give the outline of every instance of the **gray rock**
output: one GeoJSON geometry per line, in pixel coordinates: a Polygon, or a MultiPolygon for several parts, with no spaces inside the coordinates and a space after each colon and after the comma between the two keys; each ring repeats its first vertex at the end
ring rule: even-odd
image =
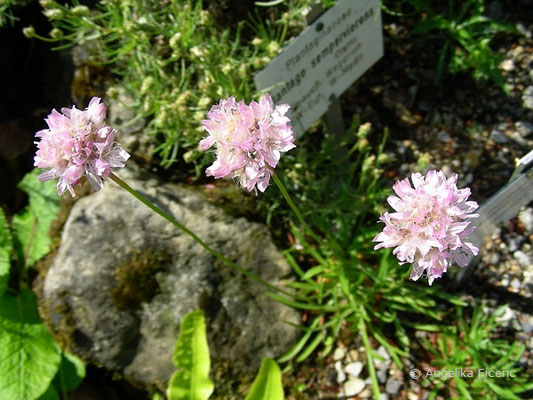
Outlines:
{"type": "MultiPolygon", "coordinates": [[[[240,374],[255,373],[263,357],[276,357],[289,348],[299,337],[299,330],[287,323],[299,324],[299,313],[267,297],[265,288],[223,264],[184,234],[109,180],[103,190],[81,199],[75,204],[65,225],[59,249],[44,281],[44,302],[54,330],[70,342],[71,350],[87,360],[122,374],[138,382],[164,388],[174,369],[171,358],[183,315],[196,309],[203,309],[205,314],[214,375],[236,370],[240,374]]],[[[178,185],[162,185],[151,176],[133,171],[132,163],[119,174],[127,182],[187,226],[214,248],[273,285],[280,285],[281,279],[289,274],[290,269],[284,258],[274,245],[265,226],[240,218],[233,218],[209,203],[199,193],[178,185]]]]}
{"type": "Polygon", "coordinates": [[[521,237],[513,237],[508,239],[508,247],[510,252],[513,252],[519,249],[521,245],[525,240],[525,238],[521,237]]]}
{"type": "Polygon", "coordinates": [[[383,384],[386,382],[388,375],[388,369],[385,368],[383,369],[378,370],[377,375],[378,381],[383,384]]]}
{"type": "Polygon", "coordinates": [[[533,132],[533,124],[527,121],[519,121],[514,124],[516,129],[523,137],[527,137],[528,136],[533,132]]]}
{"type": "Polygon", "coordinates": [[[508,142],[508,137],[499,130],[495,129],[491,131],[490,138],[495,141],[494,142],[503,144],[508,142]]]}
{"type": "Polygon", "coordinates": [[[513,253],[513,257],[517,260],[520,265],[525,268],[529,267],[533,264],[532,261],[528,255],[524,252],[520,250],[518,250],[513,253]]]}
{"type": "Polygon", "coordinates": [[[377,369],[381,369],[386,368],[390,365],[390,356],[385,347],[384,346],[380,346],[376,352],[376,354],[382,359],[374,358],[374,363],[377,369]]]}
{"type": "Polygon", "coordinates": [[[437,139],[442,142],[446,143],[450,141],[451,141],[451,137],[446,131],[442,131],[442,130],[437,133],[437,139]]]}
{"type": "Polygon", "coordinates": [[[515,289],[519,289],[521,285],[521,283],[519,279],[518,278],[514,278],[510,283],[511,287],[515,289]]]}
{"type": "Polygon", "coordinates": [[[397,394],[403,383],[394,379],[389,379],[386,384],[386,385],[385,389],[388,394],[395,395],[397,394]]]}
{"type": "Polygon", "coordinates": [[[522,98],[523,107],[533,110],[533,86],[528,86],[523,93],[522,98]]]}
{"type": "Polygon", "coordinates": [[[144,134],[143,130],[146,125],[145,118],[137,118],[137,114],[131,109],[127,107],[127,104],[132,104],[133,100],[123,88],[119,88],[116,98],[109,99],[108,104],[108,121],[110,125],[117,128],[118,132],[117,137],[124,148],[129,152],[135,152],[141,155],[146,159],[151,159],[151,154],[148,139],[149,135],[144,134]]]}

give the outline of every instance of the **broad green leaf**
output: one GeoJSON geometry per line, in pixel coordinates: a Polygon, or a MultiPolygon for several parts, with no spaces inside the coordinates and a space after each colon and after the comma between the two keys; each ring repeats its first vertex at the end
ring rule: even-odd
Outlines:
{"type": "Polygon", "coordinates": [[[60,398],[57,391],[56,390],[53,385],[50,385],[43,395],[39,396],[40,397],[36,400],[60,400],[60,398]]]}
{"type": "Polygon", "coordinates": [[[173,362],[176,366],[177,370],[173,375],[169,383],[167,394],[169,400],[207,400],[214,390],[214,384],[209,377],[210,363],[209,349],[207,340],[204,315],[201,310],[197,310],[186,315],[182,320],[179,337],[176,344],[173,357],[173,362]]]}
{"type": "Polygon", "coordinates": [[[249,393],[245,400],[284,400],[284,393],[282,383],[280,368],[274,360],[265,357],[262,362],[259,372],[253,383],[249,393]]]}
{"type": "Polygon", "coordinates": [[[53,384],[59,393],[65,393],[74,390],[83,380],[85,376],[85,365],[83,361],[74,355],[69,353],[63,353],[60,365],[56,375],[53,380],[53,384]]]}
{"type": "Polygon", "coordinates": [[[35,170],[25,176],[18,186],[22,190],[28,194],[29,198],[29,205],[22,214],[16,215],[13,219],[13,232],[17,251],[19,259],[24,262],[26,266],[31,266],[39,259],[45,255],[50,251],[51,240],[48,235],[51,224],[56,217],[59,210],[59,199],[53,182],[40,182],[38,179],[39,170],[35,170]]]}
{"type": "Polygon", "coordinates": [[[4,212],[0,207],[0,297],[4,293],[6,288],[9,277],[10,263],[10,258],[12,250],[12,238],[7,221],[4,212]]]}
{"type": "Polygon", "coordinates": [[[58,369],[61,358],[57,345],[44,324],[40,321],[34,295],[30,290],[22,290],[17,298],[6,294],[0,298],[0,399],[18,399],[33,400],[44,394],[50,384],[58,369]]]}

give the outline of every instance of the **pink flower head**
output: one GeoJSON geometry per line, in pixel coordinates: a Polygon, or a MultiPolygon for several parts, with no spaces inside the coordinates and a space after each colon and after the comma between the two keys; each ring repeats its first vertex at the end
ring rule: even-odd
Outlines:
{"type": "Polygon", "coordinates": [[[114,139],[117,131],[105,125],[106,107],[99,98],[93,97],[85,110],[61,108],[61,114],[54,109],[45,121],[49,128],[36,133],[36,137],[41,139],[36,144],[38,149],[34,159],[34,166],[41,168],[51,168],[39,176],[39,180],[44,181],[58,178],[57,188],[59,196],[67,189],[74,198],[75,193],[73,188],[84,175],[96,190],[100,190],[103,186],[103,179],[109,178],[112,168],[124,167],[125,163],[130,156],[114,139]]]}
{"type": "Polygon", "coordinates": [[[413,263],[411,279],[416,280],[426,272],[429,284],[436,278],[440,278],[454,262],[464,268],[467,263],[467,254],[477,255],[479,250],[471,243],[464,240],[475,230],[466,219],[479,217],[471,212],[479,208],[476,202],[467,200],[470,195],[470,188],[458,189],[456,185],[458,175],[454,174],[447,179],[442,171],[431,170],[424,176],[419,173],[413,173],[411,177],[413,188],[408,178],[398,181],[392,187],[397,196],[389,196],[387,201],[396,212],[383,214],[379,220],[385,224],[384,230],[372,240],[379,243],[374,249],[395,247],[393,253],[399,259],[400,264],[413,263]]]}
{"type": "Polygon", "coordinates": [[[275,107],[270,95],[266,94],[259,102],[252,101],[248,106],[242,101],[237,103],[233,97],[226,100],[222,100],[209,111],[207,120],[202,121],[203,128],[210,134],[199,143],[203,151],[215,146],[217,158],[213,164],[206,170],[207,175],[217,178],[236,178],[241,185],[249,191],[265,191],[269,184],[270,179],[282,153],[290,150],[295,147],[292,129],[288,124],[291,120],[285,115],[290,105],[284,104],[275,107]]]}

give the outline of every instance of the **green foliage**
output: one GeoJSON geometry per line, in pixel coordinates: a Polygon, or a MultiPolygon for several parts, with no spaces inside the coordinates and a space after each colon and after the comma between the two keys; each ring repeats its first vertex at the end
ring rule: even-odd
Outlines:
{"type": "Polygon", "coordinates": [[[33,292],[23,289],[18,296],[14,297],[7,294],[0,298],[0,347],[3,351],[0,355],[0,398],[7,399],[36,399],[46,391],[55,375],[61,361],[61,357],[58,347],[53,338],[48,332],[45,325],[40,321],[33,292]]]}
{"type": "Polygon", "coordinates": [[[27,174],[19,184],[19,188],[28,194],[29,198],[29,204],[22,214],[15,215],[12,222],[16,249],[18,258],[21,264],[31,267],[38,260],[50,251],[51,240],[48,234],[51,224],[56,217],[59,210],[59,199],[56,192],[54,182],[50,181],[46,182],[40,182],[37,177],[40,172],[36,169],[27,174]]]}
{"type": "Polygon", "coordinates": [[[10,265],[10,259],[12,251],[12,237],[7,220],[4,213],[2,209],[0,209],[0,296],[2,296],[6,289],[9,277],[10,265]]]}
{"type": "Polygon", "coordinates": [[[56,375],[53,380],[53,386],[57,392],[63,394],[63,398],[67,398],[66,393],[73,390],[81,384],[85,376],[85,365],[81,359],[70,353],[63,353],[62,355],[61,362],[57,371],[56,375]]]}
{"type": "MultiPolygon", "coordinates": [[[[167,396],[169,400],[208,400],[214,389],[214,385],[209,376],[210,363],[209,350],[206,333],[205,319],[202,310],[197,310],[185,315],[181,323],[180,332],[173,355],[173,362],[178,369],[172,376],[167,389],[167,396]]],[[[253,383],[246,400],[284,400],[280,369],[274,360],[266,358],[262,362],[259,373],[253,383]]],[[[153,398],[160,398],[156,393],[153,398]]]]}
{"type": "Polygon", "coordinates": [[[461,3],[461,7],[454,7],[455,3],[453,0],[448,0],[446,8],[441,9],[443,4],[437,2],[408,0],[407,2],[416,10],[424,15],[423,19],[416,25],[412,32],[421,35],[424,41],[434,39],[442,41],[442,48],[438,57],[435,76],[435,82],[440,83],[444,76],[446,70],[452,74],[464,71],[469,71],[476,80],[491,80],[506,91],[505,81],[499,69],[499,65],[503,58],[492,51],[490,44],[495,34],[500,32],[515,33],[517,29],[511,24],[496,21],[482,14],[485,10],[485,0],[467,0],[461,3]]]}
{"type": "Polygon", "coordinates": [[[1,28],[7,25],[11,25],[19,19],[14,15],[16,14],[15,9],[26,5],[33,0],[0,0],[0,28],[1,28]]]}
{"type": "Polygon", "coordinates": [[[249,392],[245,400],[283,400],[284,396],[280,370],[278,364],[273,360],[265,357],[262,362],[259,372],[253,383],[249,392]]]}
{"type": "Polygon", "coordinates": [[[11,234],[8,222],[2,210],[0,210],[0,347],[3,351],[0,355],[0,399],[59,400],[59,393],[66,399],[66,393],[78,386],[85,374],[85,368],[81,360],[70,354],[63,354],[44,324],[40,320],[34,295],[26,286],[26,269],[50,251],[50,240],[48,233],[51,224],[59,209],[58,198],[53,182],[39,182],[37,178],[38,170],[34,171],[23,178],[18,187],[29,195],[29,204],[21,213],[12,217],[13,237],[11,234]],[[11,261],[15,261],[13,265],[15,280],[13,287],[7,288],[11,266],[11,261]]]}
{"type": "Polygon", "coordinates": [[[173,375],[169,383],[167,394],[169,400],[207,400],[214,390],[214,385],[212,381],[209,377],[210,361],[209,354],[209,348],[207,340],[204,315],[201,310],[197,310],[186,315],[182,320],[179,337],[176,344],[173,357],[173,362],[176,366],[177,370],[173,375]]]}
{"type": "Polygon", "coordinates": [[[523,345],[515,342],[511,344],[504,340],[492,338],[493,333],[498,327],[497,318],[502,315],[503,307],[490,314],[486,314],[478,304],[474,309],[470,323],[462,316],[463,308],[457,308],[457,325],[441,327],[434,341],[430,341],[426,337],[422,338],[424,348],[432,356],[431,365],[444,373],[428,375],[422,384],[432,386],[430,399],[434,399],[439,394],[445,398],[464,399],[511,399],[516,400],[520,398],[519,393],[533,389],[533,385],[518,363],[525,350],[523,345]],[[463,370],[463,376],[446,376],[445,371],[454,371],[463,370]],[[502,376],[495,376],[497,372],[502,376]]]}
{"type": "Polygon", "coordinates": [[[374,393],[379,398],[379,386],[372,359],[377,357],[370,344],[370,337],[385,347],[398,368],[402,368],[401,358],[409,354],[411,344],[407,331],[413,324],[436,322],[443,318],[445,311],[438,311],[437,306],[444,301],[449,305],[466,305],[461,300],[434,287],[408,282],[409,268],[399,266],[390,251],[374,252],[372,240],[382,228],[376,222],[389,191],[381,184],[382,166],[389,159],[383,152],[386,134],[380,144],[372,145],[368,138],[372,126],[355,121],[343,135],[327,135],[317,148],[307,147],[300,151],[296,165],[307,166],[288,173],[295,187],[291,188],[306,212],[305,218],[322,233],[323,239],[309,238],[297,223],[291,224],[290,232],[296,244],[284,252],[298,279],[286,284],[295,291],[292,297],[271,293],[271,297],[289,306],[303,310],[307,315],[309,323],[303,330],[303,335],[298,343],[278,360],[300,362],[317,353],[322,359],[332,351],[342,327],[347,326],[360,335],[367,352],[369,374],[372,380],[374,393]]]}
{"type": "MultiPolygon", "coordinates": [[[[301,11],[311,0],[291,0],[270,8],[266,21],[263,7],[255,8],[253,2],[237,2],[236,7],[244,14],[253,15],[251,24],[235,21],[231,15],[222,11],[217,3],[198,0],[176,0],[160,2],[137,0],[128,1],[102,0],[91,9],[78,5],[68,6],[52,1],[45,4],[44,12],[55,28],[51,37],[34,36],[43,40],[59,42],[58,49],[82,44],[87,65],[108,65],[114,77],[113,83],[125,90],[130,98],[126,106],[132,109],[139,118],[146,118],[147,126],[143,131],[149,135],[163,166],[168,167],[174,163],[187,164],[193,174],[199,176],[212,157],[198,149],[198,142],[203,136],[201,125],[207,110],[220,99],[232,96],[249,101],[258,94],[253,87],[252,76],[270,61],[290,35],[297,33],[304,27],[301,11]]],[[[109,97],[118,96],[119,90],[113,86],[107,92],[109,97]]]]}

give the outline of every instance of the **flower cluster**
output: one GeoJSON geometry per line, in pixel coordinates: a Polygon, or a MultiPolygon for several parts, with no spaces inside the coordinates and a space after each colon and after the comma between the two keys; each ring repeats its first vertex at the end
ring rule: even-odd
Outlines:
{"type": "Polygon", "coordinates": [[[233,97],[226,100],[222,100],[209,111],[207,120],[201,121],[204,128],[210,135],[199,143],[203,151],[215,146],[217,158],[214,162],[206,171],[207,175],[217,178],[236,178],[241,185],[249,191],[265,191],[269,184],[270,179],[282,153],[295,147],[292,129],[288,124],[290,120],[285,115],[289,108],[286,103],[275,107],[270,96],[266,94],[259,102],[252,101],[248,106],[243,101],[237,103],[233,97]]]}
{"type": "Polygon", "coordinates": [[[106,112],[106,107],[99,98],[93,97],[85,110],[61,108],[61,114],[54,109],[45,121],[50,128],[37,132],[35,136],[41,140],[36,143],[38,150],[34,159],[36,168],[51,168],[39,176],[40,181],[44,181],[58,178],[57,188],[59,196],[67,189],[74,198],[75,193],[73,188],[84,175],[96,190],[100,190],[103,186],[103,180],[109,177],[113,168],[124,167],[125,163],[130,156],[115,140],[116,131],[105,124],[106,112]]]}
{"type": "Polygon", "coordinates": [[[384,230],[372,240],[379,243],[374,249],[396,247],[393,252],[401,263],[413,263],[411,278],[415,281],[426,272],[430,286],[434,279],[441,277],[454,262],[463,268],[467,263],[467,253],[477,255],[478,249],[471,243],[465,241],[466,237],[475,230],[466,219],[479,216],[471,213],[479,207],[475,201],[467,201],[471,189],[458,189],[456,185],[458,175],[454,174],[447,179],[443,172],[432,170],[425,176],[414,172],[411,177],[413,188],[408,178],[394,183],[393,189],[397,196],[388,196],[388,202],[396,212],[383,214],[379,220],[385,224],[384,230]]]}

